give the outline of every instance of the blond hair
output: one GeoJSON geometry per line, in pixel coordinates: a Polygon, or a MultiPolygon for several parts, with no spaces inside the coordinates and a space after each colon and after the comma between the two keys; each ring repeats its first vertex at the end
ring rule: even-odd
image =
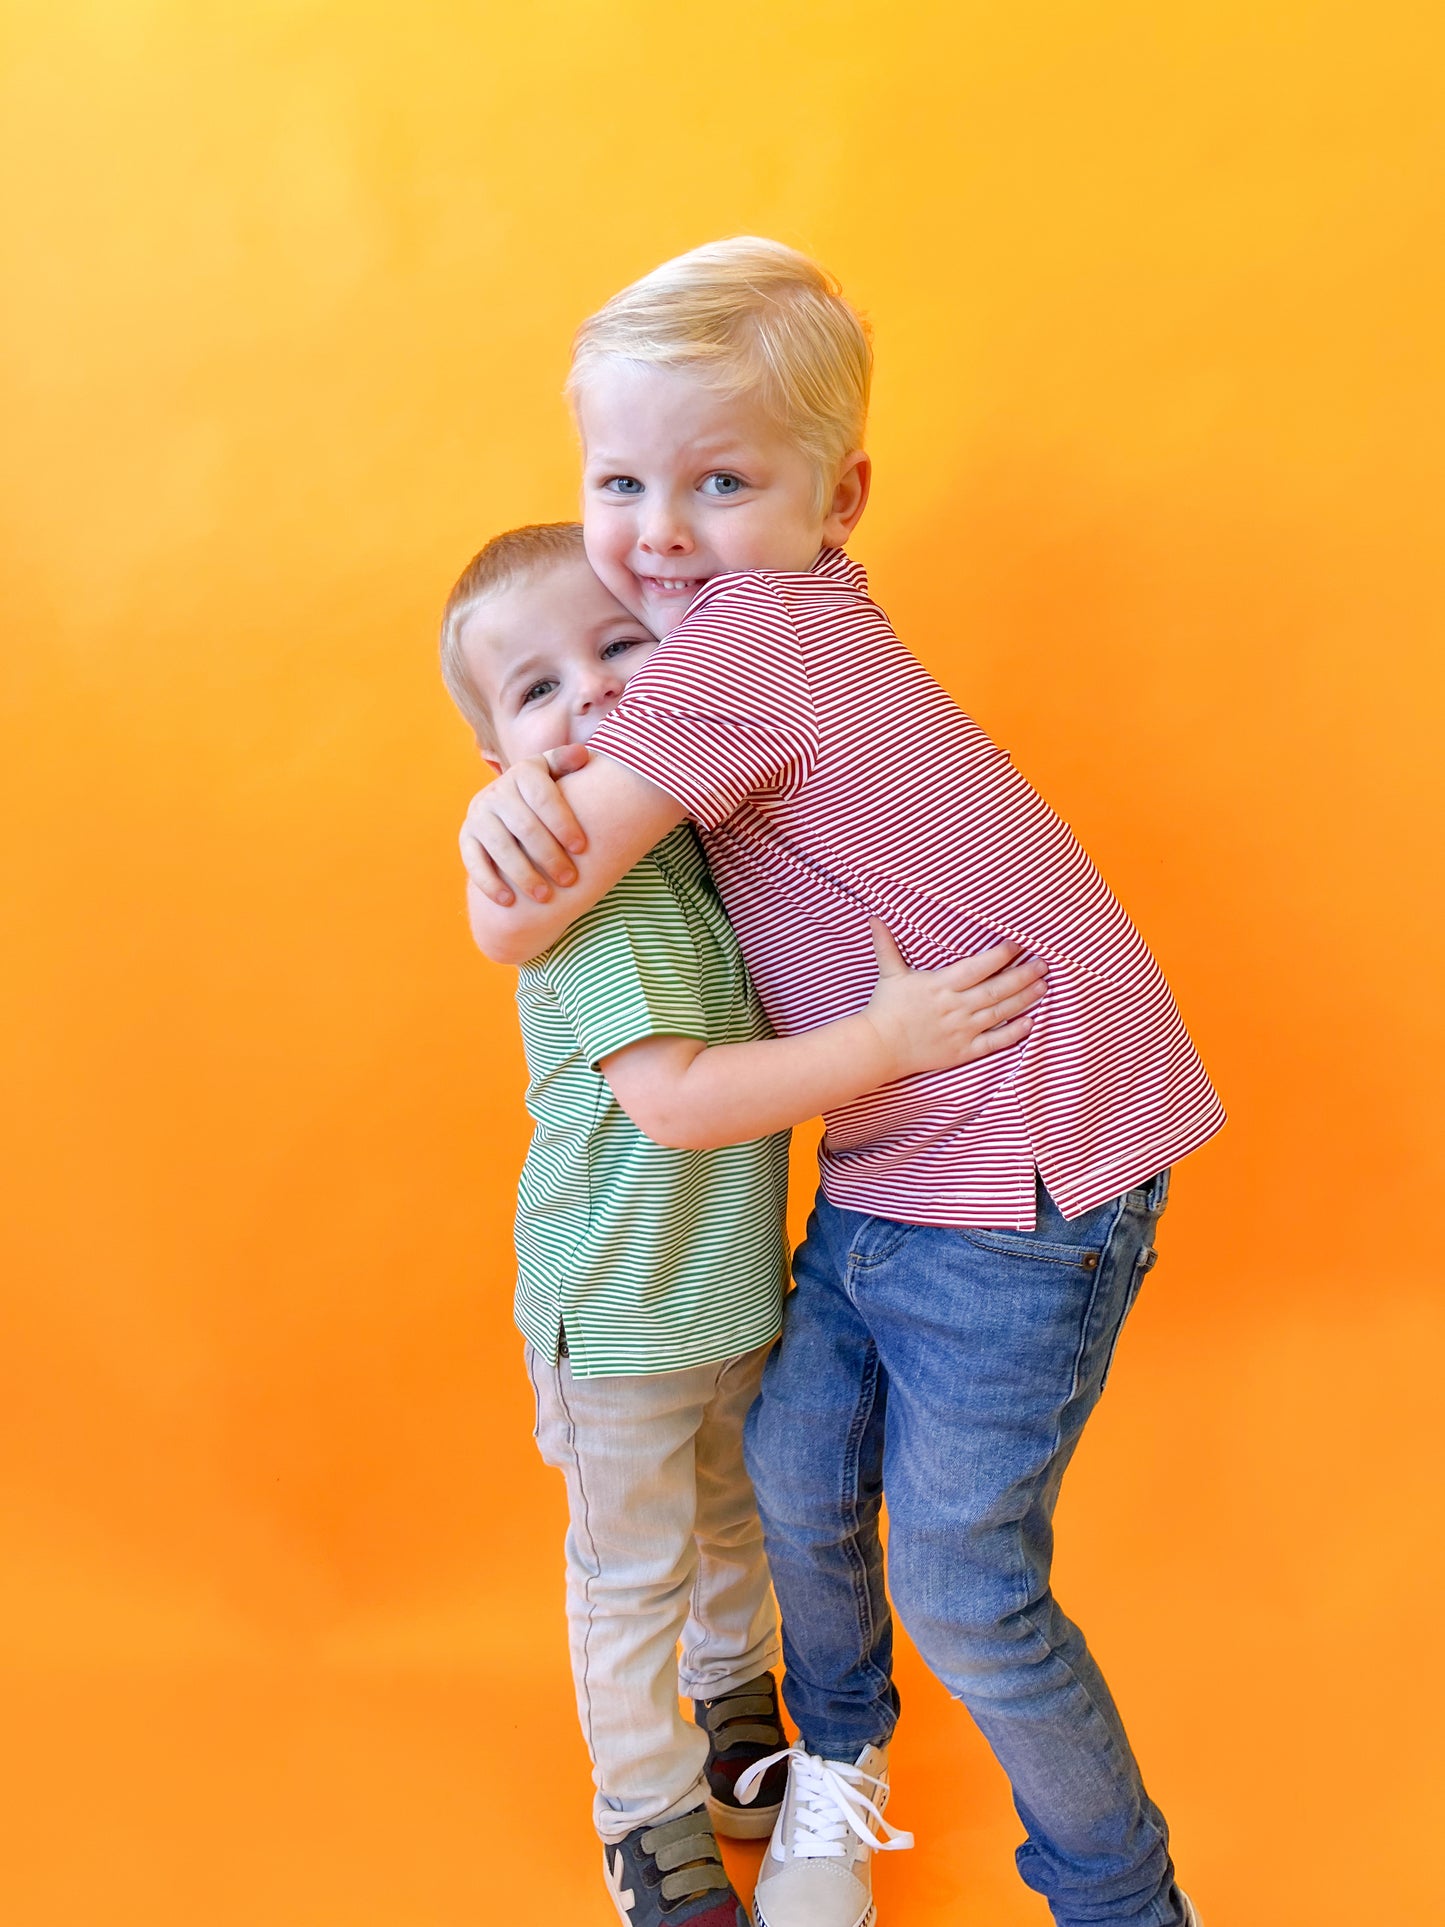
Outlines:
{"type": "Polygon", "coordinates": [[[493,594],[536,576],[563,561],[585,558],[581,523],[571,522],[522,526],[493,537],[469,562],[449,592],[442,616],[440,636],[440,667],[449,695],[473,729],[483,749],[493,751],[497,748],[490,712],[470,676],[461,644],[461,631],[475,610],[493,594]]]}
{"type": "Polygon", "coordinates": [[[753,394],[811,462],[824,498],[844,457],[863,445],[870,390],[872,358],[868,325],[843,297],[838,282],[810,258],[778,242],[754,237],[738,237],[705,245],[665,263],[612,298],[577,330],[567,391],[575,406],[597,364],[614,358],[684,371],[725,395],[753,394]]]}

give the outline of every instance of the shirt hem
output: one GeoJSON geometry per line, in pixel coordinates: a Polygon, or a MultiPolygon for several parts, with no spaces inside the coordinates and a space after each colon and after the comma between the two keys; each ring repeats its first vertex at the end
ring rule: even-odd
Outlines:
{"type": "MultiPolygon", "coordinates": [[[[1066,1221],[1077,1218],[1170,1168],[1216,1135],[1227,1119],[1221,1106],[1193,1129],[1158,1146],[1149,1146],[1133,1157],[1075,1175],[1055,1189],[1035,1157],[1033,1167],[1066,1221]]],[[[830,1186],[831,1173],[822,1169],[819,1191],[831,1206],[890,1222],[953,1230],[986,1229],[1031,1231],[1037,1227],[1030,1186],[1030,1209],[1023,1213],[1006,1207],[983,1206],[970,1210],[907,1206],[897,1195],[886,1200],[867,1196],[868,1187],[830,1186]]]]}
{"type": "MultiPolygon", "coordinates": [[[[574,1378],[617,1377],[621,1378],[662,1376],[744,1356],[774,1342],[781,1331],[781,1314],[780,1310],[776,1318],[764,1324],[758,1337],[745,1332],[740,1341],[734,1336],[723,1342],[696,1349],[688,1348],[684,1356],[669,1357],[667,1362],[588,1365],[586,1341],[572,1328],[567,1333],[568,1363],[574,1378]]],[[[555,1338],[544,1344],[519,1320],[515,1320],[518,1329],[540,1358],[550,1365],[558,1363],[559,1349],[555,1338]]]]}

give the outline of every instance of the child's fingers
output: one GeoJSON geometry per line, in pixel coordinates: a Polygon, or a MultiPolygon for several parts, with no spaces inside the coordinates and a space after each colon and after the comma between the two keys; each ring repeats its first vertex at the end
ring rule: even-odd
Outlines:
{"type": "Polygon", "coordinates": [[[1031,1012],[989,1030],[976,1038],[962,1062],[969,1062],[1011,1047],[1023,1041],[1030,1033],[1033,1023],[1033,1016],[1031,1012]]]}
{"type": "Polygon", "coordinates": [[[474,812],[470,820],[471,832],[507,885],[542,902],[550,899],[553,893],[552,880],[545,867],[550,852],[551,860],[575,876],[572,864],[526,806],[510,795],[501,797],[495,810],[485,814],[474,812]]]}
{"type": "Polygon", "coordinates": [[[1010,995],[991,999],[988,1003],[977,1008],[974,1016],[986,1030],[1011,1019],[1033,1008],[1045,994],[1048,985],[1041,979],[1021,986],[1010,995]]]}
{"type": "Polygon", "coordinates": [[[1035,1001],[1047,989],[1047,966],[1039,959],[1027,959],[1004,970],[998,971],[982,983],[960,988],[959,993],[974,1011],[982,1012],[1022,992],[1031,992],[1030,1001],[1035,1001]]]}
{"type": "Polygon", "coordinates": [[[887,926],[878,919],[871,919],[870,926],[873,942],[877,958],[880,977],[904,974],[909,968],[887,926]]]}
{"type": "Polygon", "coordinates": [[[965,989],[982,983],[1016,962],[1023,954],[1023,947],[1009,940],[950,965],[944,966],[940,973],[953,988],[965,989]]]}
{"type": "Polygon", "coordinates": [[[555,777],[574,772],[585,766],[591,755],[584,743],[568,743],[547,751],[543,759],[550,773],[555,777]]]}
{"type": "Polygon", "coordinates": [[[467,832],[463,832],[461,842],[462,856],[469,883],[488,899],[502,907],[510,906],[515,900],[514,893],[480,845],[467,832]]]}
{"type": "Polygon", "coordinates": [[[505,879],[500,874],[480,841],[473,812],[469,812],[459,834],[459,848],[462,862],[469,881],[480,893],[496,903],[505,904],[513,901],[513,894],[505,879]]]}
{"type": "MultiPolygon", "coordinates": [[[[562,791],[554,779],[547,758],[525,759],[513,767],[512,773],[517,794],[528,807],[556,845],[563,869],[572,873],[565,876],[548,862],[542,865],[554,882],[569,883],[575,879],[575,872],[566,851],[586,848],[586,838],[562,791]]],[[[581,749],[585,759],[585,747],[567,746],[581,749]]]]}
{"type": "Polygon", "coordinates": [[[546,823],[539,818],[526,798],[498,785],[492,810],[475,821],[474,828],[495,863],[513,885],[545,900],[550,897],[553,884],[568,885],[576,880],[576,865],[546,823]]]}

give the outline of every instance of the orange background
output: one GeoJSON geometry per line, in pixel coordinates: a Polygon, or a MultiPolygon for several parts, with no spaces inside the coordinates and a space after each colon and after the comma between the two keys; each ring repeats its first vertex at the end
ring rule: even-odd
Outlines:
{"type": "MultiPolygon", "coordinates": [[[[1438,1807],[1438,1394],[1439,892],[1429,805],[1440,762],[1441,122],[1432,8],[1212,0],[716,7],[263,0],[224,10],[161,0],[11,5],[3,99],[6,461],[5,1052],[4,1746],[0,1914],[9,1927],[579,1927],[612,1919],[598,1876],[560,1622],[561,1488],[535,1459],[510,1307],[509,1207],[525,1131],[509,978],[469,949],[453,835],[478,765],[434,673],[434,618],[453,572],[499,526],[571,512],[575,452],[558,394],[571,326],[624,280],[703,238],[760,230],[816,251],[876,323],[875,498],[855,549],[904,634],[1070,819],[1156,947],[1233,1114],[1229,1132],[1182,1169],[1157,1271],[1062,1504],[1059,1586],[1110,1673],[1208,1927],[1348,1927],[1434,1917],[1438,1807]]],[[[1008,1856],[1018,1832],[1001,1778],[966,1720],[907,1657],[896,1811],[920,1845],[879,1867],[884,1924],[1043,1925],[1008,1856]]]]}

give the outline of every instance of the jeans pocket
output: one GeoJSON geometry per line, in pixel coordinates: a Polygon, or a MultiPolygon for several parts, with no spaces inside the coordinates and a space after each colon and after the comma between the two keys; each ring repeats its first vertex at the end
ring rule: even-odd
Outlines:
{"type": "Polygon", "coordinates": [[[1011,1259],[1028,1259],[1039,1263],[1065,1266],[1071,1269],[1095,1270],[1101,1262],[1102,1253],[1099,1247],[1065,1243],[1043,1239],[1030,1232],[1016,1232],[969,1227],[959,1229],[956,1235],[975,1249],[996,1254],[1011,1259]]]}

